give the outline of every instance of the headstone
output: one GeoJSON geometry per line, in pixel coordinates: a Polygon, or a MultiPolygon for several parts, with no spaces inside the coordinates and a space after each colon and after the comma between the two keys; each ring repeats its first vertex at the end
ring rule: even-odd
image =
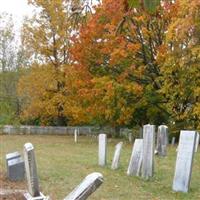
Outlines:
{"type": "Polygon", "coordinates": [[[195,146],[195,152],[199,151],[198,150],[198,148],[200,140],[200,135],[197,131],[196,141],[195,146]]]}
{"type": "Polygon", "coordinates": [[[131,176],[132,175],[136,176],[140,176],[142,163],[142,157],[143,143],[143,139],[136,139],[134,143],[131,156],[127,172],[127,175],[131,176]]]}
{"type": "Polygon", "coordinates": [[[103,182],[103,178],[102,174],[96,172],[89,174],[81,183],[81,184],[76,187],[68,196],[63,199],[65,200],[84,200],[88,198],[103,182]]]}
{"type": "Polygon", "coordinates": [[[146,179],[149,179],[149,177],[152,177],[154,173],[154,157],[155,139],[155,126],[153,125],[147,124],[149,125],[144,125],[143,130],[143,150],[142,167],[142,177],[146,179]]]}
{"type": "Polygon", "coordinates": [[[132,133],[128,133],[128,138],[130,143],[132,143],[132,133]]]}
{"type": "Polygon", "coordinates": [[[98,150],[99,164],[101,166],[105,166],[106,164],[106,160],[107,154],[106,156],[107,150],[107,135],[105,134],[99,134],[99,152],[98,150]]]}
{"type": "Polygon", "coordinates": [[[111,167],[113,170],[117,169],[119,167],[120,157],[122,147],[123,143],[124,142],[122,142],[118,143],[115,147],[115,150],[113,159],[111,167]]]}
{"type": "Polygon", "coordinates": [[[179,144],[176,162],[175,173],[173,183],[173,190],[175,191],[184,192],[188,192],[191,178],[192,168],[193,159],[195,147],[196,136],[196,132],[194,131],[181,131],[179,140],[179,144]]]}
{"type": "Polygon", "coordinates": [[[76,128],[74,131],[74,142],[77,143],[78,131],[76,128]]]}
{"type": "Polygon", "coordinates": [[[167,151],[168,139],[168,127],[164,125],[160,125],[158,128],[157,139],[157,144],[156,151],[159,156],[166,156],[167,151]]]}
{"type": "Polygon", "coordinates": [[[173,137],[172,136],[172,140],[171,145],[174,146],[175,144],[175,139],[177,138],[173,137]]]}
{"type": "Polygon", "coordinates": [[[9,180],[14,181],[19,181],[24,179],[25,172],[24,167],[24,162],[22,158],[21,157],[17,157],[17,158],[12,159],[8,161],[8,169],[7,167],[8,176],[9,180]]]}

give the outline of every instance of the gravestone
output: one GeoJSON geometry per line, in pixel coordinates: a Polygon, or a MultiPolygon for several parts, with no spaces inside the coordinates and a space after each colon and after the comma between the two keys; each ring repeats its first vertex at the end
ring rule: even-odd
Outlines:
{"type": "Polygon", "coordinates": [[[128,133],[128,138],[130,143],[132,143],[133,138],[132,137],[132,133],[128,133]]]}
{"type": "Polygon", "coordinates": [[[116,169],[119,167],[120,157],[122,147],[123,143],[124,142],[122,142],[118,143],[115,147],[115,150],[113,159],[111,167],[111,169],[115,170],[116,169]]]}
{"type": "Polygon", "coordinates": [[[11,159],[8,161],[7,172],[9,180],[14,181],[19,181],[24,179],[25,172],[24,167],[24,162],[22,158],[20,157],[16,157],[18,158],[11,159]]]}
{"type": "Polygon", "coordinates": [[[154,173],[154,157],[155,139],[155,126],[153,125],[148,124],[143,126],[143,150],[142,155],[143,153],[142,160],[142,177],[146,179],[149,179],[149,177],[152,177],[154,173]]]}
{"type": "Polygon", "coordinates": [[[177,138],[173,137],[172,136],[172,140],[171,145],[174,146],[175,144],[175,139],[177,138]]]}
{"type": "Polygon", "coordinates": [[[193,159],[195,147],[196,136],[196,132],[194,131],[181,131],[179,140],[179,144],[176,162],[175,173],[173,183],[173,190],[175,191],[184,192],[188,192],[191,178],[192,168],[193,159]]]}
{"type": "Polygon", "coordinates": [[[89,174],[81,183],[81,184],[76,187],[68,196],[63,199],[65,200],[84,200],[88,198],[103,182],[103,178],[102,174],[96,172],[89,174]]]}
{"type": "Polygon", "coordinates": [[[28,193],[25,193],[24,195],[25,199],[30,200],[47,200],[48,198],[49,197],[45,197],[39,190],[39,181],[37,173],[37,169],[35,157],[34,148],[32,144],[30,143],[26,143],[24,146],[24,152],[25,170],[27,179],[28,187],[28,193]]]}
{"type": "Polygon", "coordinates": [[[74,142],[77,143],[78,131],[76,128],[74,131],[74,142]]]}
{"type": "Polygon", "coordinates": [[[197,131],[196,139],[195,148],[195,152],[199,151],[198,150],[198,148],[200,140],[200,135],[197,131]]]}
{"type": "Polygon", "coordinates": [[[166,156],[167,151],[168,139],[168,127],[164,125],[160,125],[158,128],[157,138],[157,142],[156,153],[160,156],[166,156]]]}
{"type": "Polygon", "coordinates": [[[101,166],[105,166],[106,164],[106,160],[107,154],[106,156],[107,152],[107,135],[105,134],[99,134],[99,152],[98,150],[99,164],[101,166]]]}
{"type": "Polygon", "coordinates": [[[127,175],[131,176],[132,175],[136,176],[140,176],[142,163],[142,157],[143,143],[143,139],[135,139],[135,140],[132,151],[131,157],[129,163],[128,169],[127,171],[127,175]]]}

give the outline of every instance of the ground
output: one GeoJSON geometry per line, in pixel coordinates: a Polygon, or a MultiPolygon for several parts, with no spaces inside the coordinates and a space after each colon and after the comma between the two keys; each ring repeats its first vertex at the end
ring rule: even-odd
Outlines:
{"type": "MultiPolygon", "coordinates": [[[[97,164],[97,160],[98,144],[95,138],[80,136],[77,144],[74,143],[72,136],[33,136],[27,135],[13,136],[0,136],[0,165],[1,173],[5,173],[5,154],[9,152],[18,151],[22,153],[24,143],[31,142],[35,148],[36,157],[41,190],[45,194],[51,196],[52,200],[61,200],[87,175],[92,172],[101,172],[104,177],[104,182],[102,185],[89,199],[94,200],[189,200],[200,200],[200,147],[198,153],[195,154],[194,159],[190,191],[186,194],[182,193],[176,193],[172,191],[172,185],[176,156],[176,147],[168,147],[168,156],[164,158],[160,158],[156,157],[155,162],[155,175],[150,181],[145,181],[140,178],[134,177],[128,177],[126,173],[130,156],[131,155],[132,145],[128,141],[124,141],[121,158],[121,165],[119,169],[114,171],[110,169],[115,144],[121,140],[109,139],[108,142],[108,160],[107,167],[99,167],[97,164]]],[[[15,188],[26,189],[24,183],[15,182],[15,188]]],[[[2,184],[7,188],[11,186],[13,189],[13,182],[11,185],[7,184],[2,184]]]]}

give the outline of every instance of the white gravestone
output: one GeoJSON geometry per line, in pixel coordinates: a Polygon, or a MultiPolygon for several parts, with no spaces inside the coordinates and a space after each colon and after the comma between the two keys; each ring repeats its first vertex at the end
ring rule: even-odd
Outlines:
{"type": "Polygon", "coordinates": [[[168,141],[168,127],[164,125],[160,125],[158,128],[157,139],[157,144],[156,151],[158,155],[162,156],[166,156],[168,141]]]}
{"type": "Polygon", "coordinates": [[[177,138],[173,137],[172,140],[171,145],[174,146],[175,144],[175,139],[177,138]]]}
{"type": "Polygon", "coordinates": [[[151,125],[147,124],[149,125],[144,125],[143,130],[143,150],[142,167],[142,177],[146,179],[149,179],[149,177],[152,177],[154,173],[154,160],[155,136],[155,126],[153,125],[151,125]]]}
{"type": "Polygon", "coordinates": [[[78,139],[78,130],[76,128],[74,131],[74,142],[77,143],[78,139]]]}
{"type": "Polygon", "coordinates": [[[88,198],[103,182],[103,177],[101,173],[94,172],[94,173],[88,175],[81,183],[81,184],[76,187],[68,196],[63,199],[65,200],[84,200],[88,198]]]}
{"type": "Polygon", "coordinates": [[[142,157],[143,143],[143,139],[136,139],[133,146],[131,157],[129,163],[128,169],[127,171],[127,175],[131,176],[132,175],[136,176],[140,176],[142,163],[142,157]]]}
{"type": "Polygon", "coordinates": [[[200,140],[200,135],[197,131],[196,141],[195,146],[195,152],[199,151],[198,150],[198,148],[200,140]]]}
{"type": "Polygon", "coordinates": [[[111,167],[113,170],[117,169],[119,167],[120,157],[122,147],[123,143],[124,142],[122,142],[118,143],[115,147],[115,150],[113,159],[111,167]]]}
{"type": "Polygon", "coordinates": [[[34,148],[32,144],[30,143],[26,143],[24,146],[24,155],[25,169],[28,185],[28,193],[25,193],[24,195],[25,199],[30,200],[45,200],[49,198],[47,197],[45,197],[39,190],[39,182],[37,173],[37,169],[35,157],[34,148]]]}
{"type": "Polygon", "coordinates": [[[106,164],[106,160],[107,154],[106,156],[107,152],[107,135],[105,134],[99,134],[99,152],[98,150],[99,164],[101,166],[105,166],[106,164]]]}
{"type": "Polygon", "coordinates": [[[173,183],[173,190],[175,191],[184,192],[188,192],[189,188],[192,170],[192,166],[194,153],[195,147],[196,136],[196,132],[194,131],[181,131],[180,135],[179,144],[176,162],[175,173],[173,183]]]}

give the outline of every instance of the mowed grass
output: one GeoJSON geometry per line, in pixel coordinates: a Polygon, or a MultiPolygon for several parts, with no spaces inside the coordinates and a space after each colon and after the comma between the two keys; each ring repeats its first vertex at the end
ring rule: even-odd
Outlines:
{"type": "Polygon", "coordinates": [[[168,156],[164,158],[155,157],[155,175],[151,180],[145,181],[137,177],[128,177],[126,174],[128,164],[132,149],[132,145],[125,141],[122,149],[121,160],[121,164],[119,169],[114,171],[110,169],[112,159],[115,145],[122,140],[108,139],[108,162],[106,167],[100,167],[97,165],[98,157],[98,146],[97,139],[85,136],[78,137],[78,144],[74,144],[73,136],[42,136],[20,135],[18,136],[0,136],[0,148],[1,152],[0,157],[0,166],[5,172],[5,154],[9,152],[18,151],[23,152],[23,146],[25,142],[30,142],[34,145],[40,182],[41,191],[45,194],[50,195],[53,200],[58,200],[62,199],[79,184],[84,177],[90,173],[95,172],[99,172],[103,174],[104,178],[104,182],[102,185],[89,199],[98,200],[180,200],[200,200],[200,148],[198,153],[195,154],[194,159],[192,174],[191,184],[189,193],[176,193],[172,191],[172,183],[174,174],[174,170],[176,158],[176,147],[168,147],[168,156]]]}

